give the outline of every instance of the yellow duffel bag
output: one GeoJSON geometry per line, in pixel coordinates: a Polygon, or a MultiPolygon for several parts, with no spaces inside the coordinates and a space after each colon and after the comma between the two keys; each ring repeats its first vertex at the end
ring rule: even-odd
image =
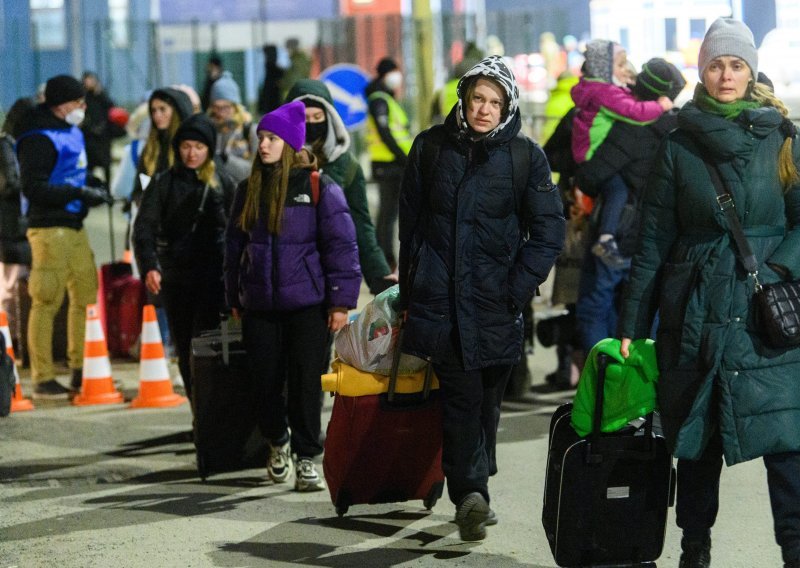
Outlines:
{"type": "MultiPolygon", "coordinates": [[[[388,392],[390,377],[387,375],[365,372],[343,362],[337,358],[332,363],[332,373],[328,373],[321,376],[322,390],[326,392],[331,392],[350,397],[382,394],[388,392]]],[[[425,382],[426,368],[411,375],[397,375],[395,393],[402,394],[421,392],[425,382]]],[[[437,377],[432,372],[430,389],[438,389],[439,385],[437,377]]]]}

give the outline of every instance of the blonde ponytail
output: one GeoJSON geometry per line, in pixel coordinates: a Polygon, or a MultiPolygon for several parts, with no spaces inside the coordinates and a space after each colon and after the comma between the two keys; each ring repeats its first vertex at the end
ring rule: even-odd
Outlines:
{"type": "MultiPolygon", "coordinates": [[[[800,181],[800,177],[793,156],[793,137],[786,137],[781,147],[778,158],[778,166],[779,178],[785,191],[787,191],[800,181]]],[[[763,106],[770,106],[776,108],[784,118],[788,120],[789,110],[782,101],[776,97],[772,91],[766,86],[756,82],[753,86],[751,93],[752,99],[758,102],[763,106]]]]}

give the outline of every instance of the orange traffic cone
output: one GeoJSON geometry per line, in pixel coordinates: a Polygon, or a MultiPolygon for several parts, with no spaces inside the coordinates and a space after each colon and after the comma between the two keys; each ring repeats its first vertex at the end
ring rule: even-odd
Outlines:
{"type": "Polygon", "coordinates": [[[141,336],[140,359],[140,379],[139,394],[131,403],[131,408],[158,407],[170,407],[179,405],[187,401],[187,398],[176,394],[173,390],[156,315],[154,305],[145,305],[143,309],[143,320],[141,336]]]}
{"type": "Polygon", "coordinates": [[[14,362],[15,388],[11,403],[11,412],[33,410],[34,406],[31,400],[24,398],[22,394],[20,379],[15,361],[15,357],[11,337],[7,314],[4,310],[0,310],[0,330],[5,340],[7,354],[14,362]]]}
{"type": "Polygon", "coordinates": [[[73,404],[81,406],[86,405],[110,404],[123,402],[124,396],[115,388],[111,372],[111,367],[105,338],[99,316],[97,304],[89,304],[87,309],[82,382],[81,391],[73,400],[73,404]]]}

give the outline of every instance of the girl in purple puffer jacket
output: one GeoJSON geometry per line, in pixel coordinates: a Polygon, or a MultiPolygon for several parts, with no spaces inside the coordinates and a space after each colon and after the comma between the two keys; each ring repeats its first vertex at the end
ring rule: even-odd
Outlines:
{"type": "Polygon", "coordinates": [[[319,439],[321,424],[321,375],[331,334],[346,324],[347,310],[356,307],[361,279],[355,230],[342,189],[326,176],[317,177],[315,157],[302,148],[305,138],[305,105],[295,100],[262,117],[258,125],[258,154],[249,177],[238,186],[226,231],[224,271],[227,301],[235,316],[242,316],[243,339],[262,411],[260,428],[272,447],[266,471],[274,483],[285,482],[296,468],[295,490],[313,491],[325,489],[313,459],[323,453],[319,439]],[[284,387],[288,380],[288,401],[284,399],[284,387]]]}

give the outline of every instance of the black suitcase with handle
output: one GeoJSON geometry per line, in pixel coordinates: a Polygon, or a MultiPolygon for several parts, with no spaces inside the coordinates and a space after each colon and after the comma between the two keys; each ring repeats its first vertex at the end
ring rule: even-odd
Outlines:
{"type": "Polygon", "coordinates": [[[193,430],[196,449],[198,474],[204,481],[211,473],[254,468],[266,468],[268,453],[268,441],[261,435],[257,418],[259,410],[256,406],[247,366],[247,359],[240,330],[231,329],[230,319],[222,322],[221,329],[207,332],[192,340],[191,364],[193,385],[192,392],[193,430]]]}
{"type": "Polygon", "coordinates": [[[657,413],[650,413],[641,426],[629,426],[612,433],[600,433],[605,375],[608,357],[602,354],[598,357],[599,372],[592,434],[580,438],[571,425],[572,404],[562,405],[551,419],[542,521],[554,558],[560,567],[614,566],[648,566],[659,557],[663,549],[668,509],[674,503],[675,473],[671,456],[661,432],[657,413]]]}

